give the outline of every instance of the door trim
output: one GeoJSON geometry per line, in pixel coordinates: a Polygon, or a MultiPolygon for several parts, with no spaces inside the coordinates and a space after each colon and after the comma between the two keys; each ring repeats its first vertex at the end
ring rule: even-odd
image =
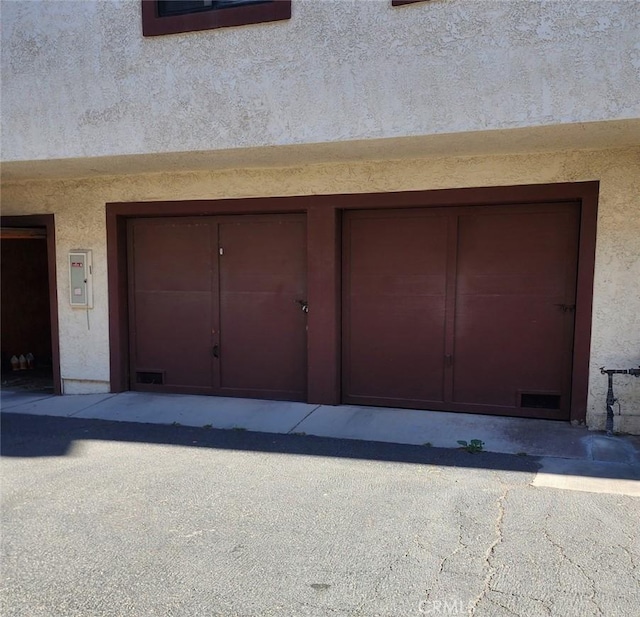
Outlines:
{"type": "Polygon", "coordinates": [[[310,306],[308,340],[308,401],[317,404],[340,404],[340,255],[340,215],[343,210],[384,208],[389,209],[461,206],[535,204],[550,202],[578,201],[581,206],[572,384],[571,422],[585,423],[588,390],[593,286],[599,181],[584,182],[397,192],[207,200],[112,203],[106,204],[111,392],[128,390],[128,327],[126,220],[133,217],[187,216],[299,212],[307,214],[307,266],[308,298],[310,306]]]}
{"type": "Polygon", "coordinates": [[[16,228],[43,229],[46,235],[49,297],[49,309],[51,329],[52,365],[54,393],[58,395],[62,394],[62,384],[60,366],[59,331],[57,289],[56,250],[55,239],[55,214],[46,214],[42,215],[28,215],[6,216],[0,217],[1,227],[16,228]]]}

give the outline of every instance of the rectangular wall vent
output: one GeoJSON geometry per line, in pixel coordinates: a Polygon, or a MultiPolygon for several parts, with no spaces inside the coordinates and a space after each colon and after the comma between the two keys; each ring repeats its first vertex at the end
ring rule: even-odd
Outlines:
{"type": "Polygon", "coordinates": [[[160,385],[164,383],[164,376],[162,372],[142,371],[136,373],[136,382],[142,384],[155,384],[160,385]]]}
{"type": "Polygon", "coordinates": [[[540,409],[551,409],[556,410],[560,409],[561,403],[561,396],[558,394],[523,393],[522,393],[521,392],[520,403],[520,407],[540,409]]]}

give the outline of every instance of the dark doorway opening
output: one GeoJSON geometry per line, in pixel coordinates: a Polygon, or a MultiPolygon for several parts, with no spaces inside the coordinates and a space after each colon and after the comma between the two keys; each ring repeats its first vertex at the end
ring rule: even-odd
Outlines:
{"type": "Polygon", "coordinates": [[[55,272],[53,226],[53,216],[26,216],[22,217],[3,217],[1,233],[1,362],[2,388],[33,392],[61,393],[58,350],[57,301],[55,286],[55,272]]]}

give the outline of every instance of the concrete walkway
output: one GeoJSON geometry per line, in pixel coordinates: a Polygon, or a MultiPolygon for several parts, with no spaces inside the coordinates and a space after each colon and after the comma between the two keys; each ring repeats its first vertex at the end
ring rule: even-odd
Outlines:
{"type": "Polygon", "coordinates": [[[611,477],[624,482],[621,493],[640,494],[640,438],[629,436],[608,436],[563,422],[455,413],[354,406],[331,406],[249,399],[128,392],[116,394],[70,395],[61,396],[13,391],[2,391],[1,412],[129,422],[163,424],[284,434],[292,434],[449,448],[460,448],[458,441],[482,440],[484,451],[540,457],[541,468],[537,478],[538,485],[611,493],[611,477]],[[566,479],[571,477],[581,480],[569,487],[566,479]],[[597,481],[602,478],[608,479],[606,484],[597,481]]]}

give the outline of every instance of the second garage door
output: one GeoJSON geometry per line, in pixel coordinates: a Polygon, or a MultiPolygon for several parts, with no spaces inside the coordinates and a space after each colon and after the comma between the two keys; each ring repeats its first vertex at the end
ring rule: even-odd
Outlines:
{"type": "Polygon", "coordinates": [[[546,204],[533,206],[487,207],[347,212],[343,229],[343,402],[351,403],[450,410],[560,419],[569,418],[579,220],[578,204],[546,204]]]}

